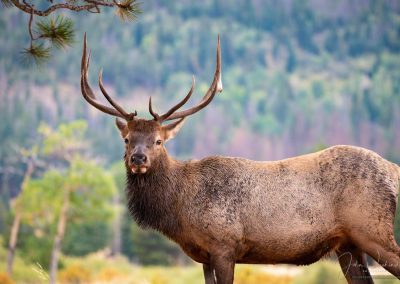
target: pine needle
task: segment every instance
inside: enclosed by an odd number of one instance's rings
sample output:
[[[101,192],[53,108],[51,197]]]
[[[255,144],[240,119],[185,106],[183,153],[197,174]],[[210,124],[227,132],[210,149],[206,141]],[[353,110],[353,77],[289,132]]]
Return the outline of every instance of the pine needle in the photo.
[[[138,16],[142,13],[141,6],[140,8],[141,3],[136,0],[121,0],[123,1],[117,3],[116,12],[116,13],[120,18],[121,20],[126,22],[128,21],[132,21],[136,20]]]
[[[3,6],[6,8],[12,7],[13,6],[13,2],[10,0],[0,0],[0,2],[2,5]]]
[[[60,15],[55,18],[51,18],[48,20],[44,20],[37,23],[36,28],[36,32],[40,38],[45,38],[51,41],[55,48],[64,48],[68,46],[72,45],[74,37],[74,24],[72,20]]]
[[[33,63],[38,66],[42,65],[44,63],[51,57],[50,48],[46,47],[42,44],[37,44],[33,43],[31,47],[23,49],[22,54],[22,61],[24,65],[32,65]]]

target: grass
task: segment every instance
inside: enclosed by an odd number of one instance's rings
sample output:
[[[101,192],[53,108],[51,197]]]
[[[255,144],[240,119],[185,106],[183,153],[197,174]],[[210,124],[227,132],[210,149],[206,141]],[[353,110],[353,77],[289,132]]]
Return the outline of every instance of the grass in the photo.
[[[151,266],[145,267],[132,264],[124,256],[109,258],[103,251],[82,257],[69,257],[63,256],[60,263],[60,269],[58,275],[58,284],[78,284],[82,283],[89,284],[93,283],[100,284],[104,283],[115,284],[119,283],[134,284],[197,284],[204,283],[202,267],[199,263],[189,266],[177,266],[173,267]],[[274,266],[256,265],[237,265],[235,271],[235,284],[260,284],[264,283],[273,284],[342,284],[347,283],[337,262],[329,260],[323,260],[309,266],[298,267],[281,265]],[[14,272],[12,280],[5,275],[6,257],[6,251],[0,244],[0,283],[8,283],[35,284],[48,283],[48,273],[38,264],[30,264],[25,262],[17,255],[15,261]],[[378,284],[393,284],[399,282],[391,277],[373,279]]]
[[[101,283],[152,284],[184,284],[188,283],[195,284],[203,284],[204,282],[202,267],[200,264],[194,264],[190,266],[176,266],[172,267],[154,266],[147,266],[145,267],[131,264],[125,257],[108,258],[103,255],[105,254],[100,252],[81,258],[63,257],[62,261],[64,268],[60,270],[58,277],[60,283]],[[274,275],[269,271],[265,270],[265,266],[249,265],[238,265],[235,270],[235,284],[256,284],[260,283],[283,284],[288,284],[292,282],[293,276],[287,275]]]

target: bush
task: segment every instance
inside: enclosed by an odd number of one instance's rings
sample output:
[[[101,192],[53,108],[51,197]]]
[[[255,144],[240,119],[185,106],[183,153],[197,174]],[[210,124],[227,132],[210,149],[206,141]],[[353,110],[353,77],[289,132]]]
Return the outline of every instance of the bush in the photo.
[[[76,223],[70,223],[63,242],[62,247],[64,254],[72,256],[83,256],[89,253],[95,252],[107,246],[110,236],[110,231],[106,223],[99,223],[97,220],[92,222]]]
[[[78,265],[72,265],[59,272],[59,276],[58,279],[61,283],[70,284],[74,284],[89,283],[91,280],[91,273],[85,267]]]
[[[0,283],[3,284],[15,284],[15,283],[6,273],[2,272],[0,272]]]
[[[111,267],[112,268],[105,268],[99,272],[98,276],[96,276],[96,280],[100,281],[101,282],[110,283],[111,281],[119,279],[124,277],[121,272],[116,269]]]
[[[259,269],[252,268],[247,266],[242,267],[238,267],[237,271],[235,274],[235,284],[257,284],[261,283],[278,284],[288,284],[292,282],[292,277],[285,275],[274,275],[263,271]]]

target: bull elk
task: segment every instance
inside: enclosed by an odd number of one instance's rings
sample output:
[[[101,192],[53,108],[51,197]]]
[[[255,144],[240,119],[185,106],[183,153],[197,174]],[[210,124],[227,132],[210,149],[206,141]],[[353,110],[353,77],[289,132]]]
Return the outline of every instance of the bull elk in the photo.
[[[188,94],[177,104],[161,116],[153,110],[151,97],[149,101],[149,111],[153,118],[149,120],[138,118],[137,112],[129,113],[111,98],[105,89],[102,80],[102,72],[99,73],[99,88],[112,107],[100,104],[88,82],[89,56],[87,56],[85,33],[81,66],[81,92],[87,102],[103,112],[116,117],[116,124],[125,143],[125,161],[127,181],[126,193],[130,212],[137,223],[144,228],[151,228],[159,231],[180,245],[184,252],[195,261],[202,263],[206,283],[233,283],[235,263],[262,264],[274,264],[281,263],[301,265],[311,264],[330,252],[336,253],[343,272],[349,283],[373,283],[364,257],[368,254],[400,280],[400,249],[394,240],[393,229],[400,175],[400,167],[384,159],[370,150],[351,146],[335,146],[322,151],[283,160],[263,162],[231,157],[214,156],[194,161],[179,161],[169,156],[164,144],[175,136],[182,126],[186,117],[204,109],[222,89],[220,40],[218,36],[215,74],[210,87],[198,104],[185,110],[177,111],[190,99],[195,87],[194,77]]]

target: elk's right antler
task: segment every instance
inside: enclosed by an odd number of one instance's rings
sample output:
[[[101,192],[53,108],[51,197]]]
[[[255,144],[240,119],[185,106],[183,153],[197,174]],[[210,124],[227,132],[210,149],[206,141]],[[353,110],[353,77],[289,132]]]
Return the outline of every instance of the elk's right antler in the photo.
[[[107,100],[114,108],[109,107],[104,105],[97,101],[96,97],[88,82],[88,72],[90,61],[90,51],[88,57],[86,49],[87,43],[86,34],[85,32],[84,37],[83,52],[81,66],[81,91],[83,96],[87,102],[101,111],[108,114],[119,117],[123,118],[128,121],[132,121],[137,114],[136,110],[134,113],[128,113],[118,104],[109,96],[104,87],[102,80],[102,69],[99,73],[99,85],[103,95]]]

